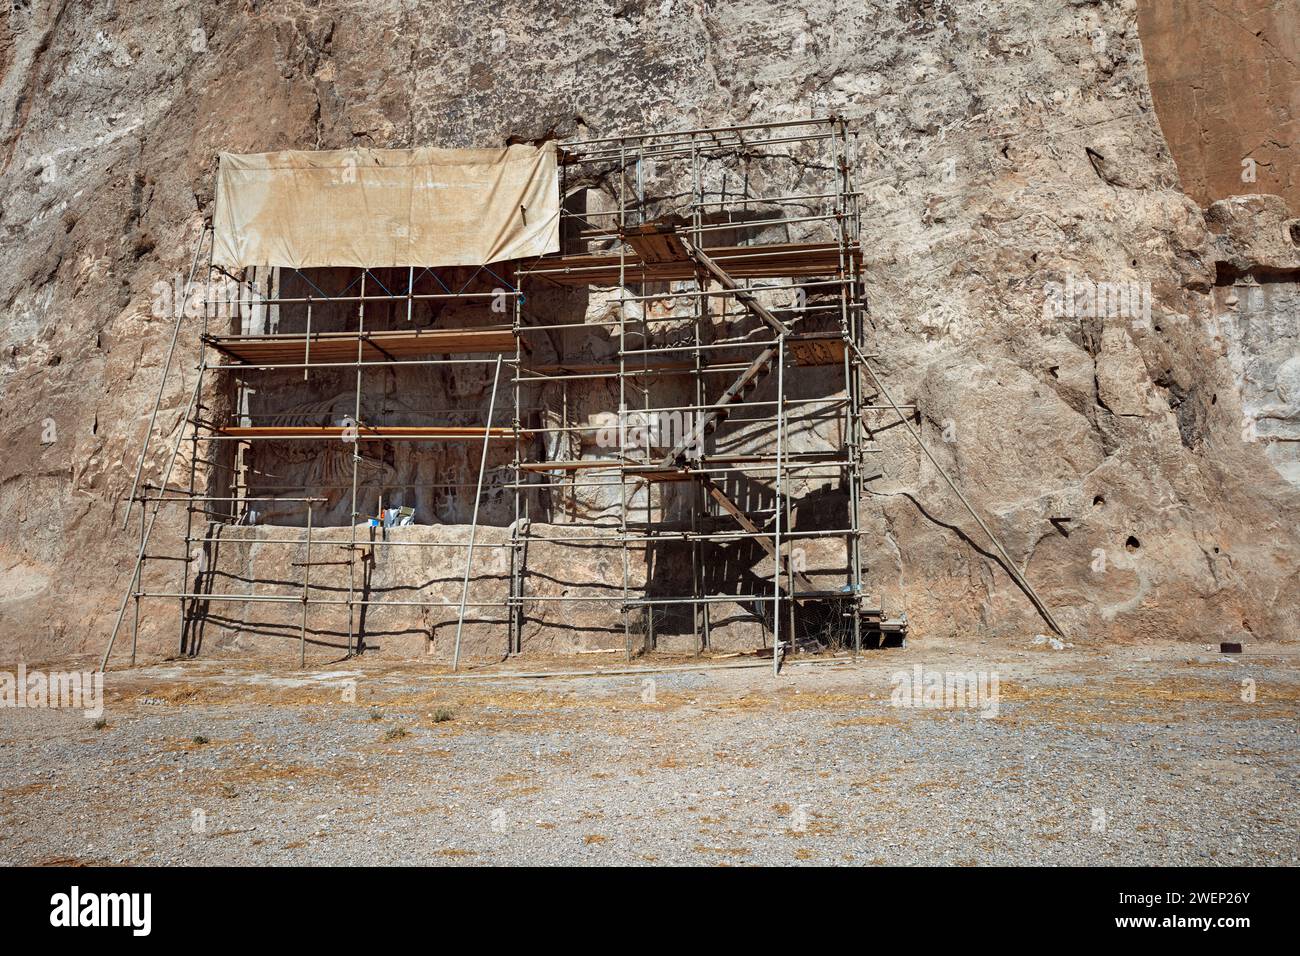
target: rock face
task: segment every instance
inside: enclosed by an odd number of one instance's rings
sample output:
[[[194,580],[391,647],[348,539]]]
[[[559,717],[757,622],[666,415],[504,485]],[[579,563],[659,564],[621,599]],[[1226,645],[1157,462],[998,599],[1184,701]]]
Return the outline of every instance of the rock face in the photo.
[[[1211,333],[1226,353],[1243,403],[1242,433],[1244,441],[1261,442],[1272,465],[1292,484],[1300,487],[1300,219],[1287,219],[1287,205],[1276,196],[1240,196],[1214,203],[1207,212],[1207,221],[1216,241],[1219,281],[1212,295]]]
[[[894,399],[918,407],[922,433],[1076,641],[1292,639],[1300,616],[1300,494],[1296,481],[1298,224],[1282,199],[1227,200],[1204,212],[1183,190],[1152,101],[1134,2],[822,2],[607,2],[584,6],[540,0],[483,4],[399,1],[63,3],[32,4],[0,24],[1,195],[0,432],[0,659],[45,659],[101,650],[133,564],[140,528],[121,529],[124,502],[167,351],[171,321],[150,314],[157,283],[183,280],[203,220],[211,215],[215,153],[294,148],[465,146],[839,113],[862,129],[858,164],[872,310],[871,343]],[[929,463],[896,428],[880,434],[882,479],[871,484],[864,521],[867,584],[908,616],[917,639],[935,634],[1026,639],[1044,626]],[[194,332],[183,335],[145,475],[158,481],[194,380]],[[529,567],[563,586],[609,583],[615,557],[535,552]],[[177,609],[159,603],[141,624],[143,652],[174,651]],[[424,631],[446,625],[427,616],[380,621],[395,653],[416,653]],[[240,651],[283,654],[295,639],[273,629],[234,637]],[[458,563],[448,555],[440,566],[384,569],[398,583],[408,574],[455,580]],[[1289,145],[1295,116],[1278,107],[1268,134]],[[536,648],[566,646],[539,633]],[[170,517],[156,533],[177,540]]]
[[[1243,193],[1278,194],[1295,208],[1300,207],[1300,166],[1295,155],[1300,138],[1300,22],[1293,3],[1283,0],[1145,0],[1139,3],[1139,23],[1154,102],[1186,191],[1201,204]]]

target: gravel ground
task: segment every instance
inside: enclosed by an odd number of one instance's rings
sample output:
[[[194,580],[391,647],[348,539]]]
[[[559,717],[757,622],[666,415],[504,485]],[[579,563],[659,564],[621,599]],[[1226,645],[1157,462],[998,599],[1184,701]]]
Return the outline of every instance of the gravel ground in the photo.
[[[1023,647],[919,644],[849,660],[790,666],[776,679],[767,665],[723,670],[670,670],[664,673],[535,679],[510,677],[506,669],[593,667],[589,659],[483,666],[474,681],[441,681],[427,665],[352,660],[313,673],[215,660],[161,665],[108,674],[102,728],[76,711],[0,709],[0,863],[173,864],[1295,864],[1300,860],[1297,744],[1300,646],[1274,645],[1229,658],[1188,644],[1062,651],[1027,642]],[[996,717],[974,708],[892,706],[893,675],[918,665],[924,673],[977,671],[997,676]],[[991,710],[993,684],[979,703]]]

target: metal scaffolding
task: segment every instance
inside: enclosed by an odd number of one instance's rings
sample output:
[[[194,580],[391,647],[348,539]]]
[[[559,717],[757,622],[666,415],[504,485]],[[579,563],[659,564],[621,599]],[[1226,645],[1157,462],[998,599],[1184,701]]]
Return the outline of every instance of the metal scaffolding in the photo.
[[[179,654],[197,653],[196,633],[212,602],[300,604],[299,657],[306,664],[312,607],[347,607],[347,654],[361,651],[369,606],[446,607],[439,597],[376,601],[365,587],[377,550],[414,547],[465,551],[453,663],[460,665],[461,632],[469,610],[504,610],[506,654],[521,654],[530,611],[553,602],[592,602],[592,595],[533,593],[528,566],[529,544],[597,544],[621,551],[622,582],[602,582],[618,593],[625,658],[655,647],[664,614],[687,615],[696,653],[710,649],[718,605],[737,605],[762,631],[776,670],[797,641],[801,618],[820,615],[856,653],[866,639],[906,631],[862,590],[861,499],[873,449],[864,417],[878,407],[865,342],[860,197],[852,182],[856,134],[843,119],[831,118],[593,139],[560,144],[561,249],[557,255],[467,269],[360,269],[341,291],[326,293],[321,275],[266,267],[227,278],[211,266],[210,229],[199,238],[190,279],[207,251],[197,377],[160,481],[140,483],[172,365],[169,355],[126,512],[140,505],[139,553],[103,661],[106,665],[131,602],[133,664],[143,600],[179,602]],[[384,480],[362,475],[363,447],[388,448],[399,442],[456,442],[482,449],[476,473],[437,486],[475,489],[468,540],[413,540],[394,527],[376,537],[360,502],[385,498]],[[471,426],[446,419],[467,409],[427,409],[425,423],[368,421],[362,407],[376,371],[427,368],[451,374],[465,367],[496,368],[485,419]],[[302,582],[282,594],[214,593],[206,555],[216,541],[301,549]],[[261,376],[351,374],[351,415],[343,422],[306,423],[251,411]],[[353,450],[346,482],[272,485],[249,477],[264,443],[347,441]],[[506,543],[476,540],[490,446],[511,451],[498,486],[511,492],[513,515]],[[588,456],[581,440],[603,427],[581,423],[570,390],[612,384],[617,396],[615,442]],[[413,311],[469,302],[492,303],[511,321],[471,327],[414,326]],[[470,600],[475,547],[507,550],[508,583],[496,601]],[[830,528],[798,520],[798,494],[816,480],[834,484],[843,507]],[[720,549],[746,547],[754,562],[771,562],[770,579],[751,574],[727,590],[709,572]],[[348,492],[350,519],[343,559],[327,560],[339,541],[322,533],[323,491]],[[167,505],[185,508],[181,554],[150,554],[155,521]],[[258,522],[259,503],[296,507],[304,524],[279,524],[276,535],[237,532]],[[145,564],[159,559],[180,565],[180,585],[173,589],[145,588]],[[842,544],[842,565],[809,568],[802,548],[828,539]],[[607,335],[613,354],[570,358],[564,343],[594,333]],[[346,598],[312,577],[321,565],[347,566]],[[654,550],[682,557],[683,572],[651,582]],[[550,385],[562,395],[558,419],[539,418],[538,392]],[[344,309],[356,317],[344,331],[319,328],[321,312]],[[543,493],[561,516],[543,523],[531,512]],[[188,450],[182,487],[171,482],[183,446]],[[302,324],[302,331],[278,332],[281,316]],[[753,491],[758,507],[739,499],[738,488]],[[177,312],[173,349],[186,317]],[[667,438],[654,423],[674,423]],[[586,499],[612,503],[584,509]]]

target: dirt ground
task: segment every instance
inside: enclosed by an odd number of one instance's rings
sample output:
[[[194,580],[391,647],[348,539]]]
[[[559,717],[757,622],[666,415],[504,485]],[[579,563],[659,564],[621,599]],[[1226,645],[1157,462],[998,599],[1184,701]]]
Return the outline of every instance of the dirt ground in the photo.
[[[658,672],[531,678],[509,673],[623,667],[609,656],[472,667],[472,679],[448,680],[424,664],[355,660],[313,671],[208,660],[176,662],[107,674],[101,722],[67,709],[0,708],[0,864],[1100,864],[1297,864],[1300,645],[1256,645],[1233,657],[1188,644],[1057,650],[1026,641],[1023,646],[916,644],[848,659],[792,663],[776,678],[769,662],[737,657],[711,661],[731,669],[690,669],[701,661],[641,659],[633,665]],[[897,706],[890,694],[919,664],[923,675],[973,671],[986,679],[976,707]]]

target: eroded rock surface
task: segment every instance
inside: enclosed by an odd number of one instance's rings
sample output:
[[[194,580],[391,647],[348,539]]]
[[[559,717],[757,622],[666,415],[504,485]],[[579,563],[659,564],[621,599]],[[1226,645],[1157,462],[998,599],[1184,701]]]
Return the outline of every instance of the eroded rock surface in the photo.
[[[1300,169],[1295,156],[1300,133],[1300,25],[1294,3],[1284,0],[1139,0],[1139,22],[1156,108],[1187,192],[1201,204],[1244,193],[1278,194],[1295,206],[1300,203]]]

